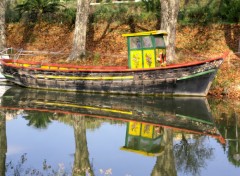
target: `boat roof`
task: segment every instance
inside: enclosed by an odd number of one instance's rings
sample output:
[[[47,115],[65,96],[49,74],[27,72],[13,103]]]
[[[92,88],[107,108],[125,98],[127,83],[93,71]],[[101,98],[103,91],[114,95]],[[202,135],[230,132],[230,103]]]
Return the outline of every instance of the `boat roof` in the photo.
[[[148,31],[144,32],[132,33],[124,34],[121,36],[127,37],[138,36],[142,36],[157,35],[167,35],[167,32],[164,30],[157,30],[155,31]]]

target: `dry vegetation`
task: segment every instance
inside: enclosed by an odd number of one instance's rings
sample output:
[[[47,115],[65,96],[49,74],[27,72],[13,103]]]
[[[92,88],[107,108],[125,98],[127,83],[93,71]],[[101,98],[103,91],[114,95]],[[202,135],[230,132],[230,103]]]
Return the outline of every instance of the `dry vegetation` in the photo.
[[[199,26],[178,26],[177,34],[176,49],[178,57],[178,62],[186,62],[190,60],[197,60],[216,57],[221,55],[227,51],[228,55],[225,59],[225,61],[218,73],[217,77],[214,82],[210,94],[211,95],[219,97],[226,97],[236,99],[240,99],[240,58],[233,53],[237,51],[240,37],[240,24],[235,25],[221,25]],[[63,25],[51,25],[43,23],[39,25],[28,27],[21,24],[9,24],[7,28],[7,42],[9,47],[20,48],[27,50],[40,50],[65,53],[62,55],[57,55],[50,57],[49,55],[41,56],[27,57],[31,60],[36,60],[44,62],[53,62],[64,63],[71,49],[73,33],[73,29]],[[83,61],[76,61],[77,64],[93,65],[127,65],[127,54],[126,39],[121,34],[129,32],[129,26],[119,26],[115,24],[110,25],[110,27],[106,29],[107,24],[96,24],[91,27],[88,33],[87,52],[88,58]],[[154,29],[155,24],[138,24],[139,28],[136,30],[150,30]]]

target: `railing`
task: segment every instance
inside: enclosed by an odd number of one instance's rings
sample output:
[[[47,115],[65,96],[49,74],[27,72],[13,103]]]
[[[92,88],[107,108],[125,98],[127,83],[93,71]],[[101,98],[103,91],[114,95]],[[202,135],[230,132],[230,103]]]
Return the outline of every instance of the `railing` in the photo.
[[[0,51],[0,59],[11,59],[9,58],[16,60],[17,60],[22,56],[28,56],[45,55],[63,55],[68,53],[58,52],[42,51],[32,51],[20,49],[8,48],[6,48]]]
[[[58,63],[66,63],[70,53],[63,50],[59,51],[51,51],[33,50],[33,51],[21,49],[10,48],[6,48],[2,50],[0,50],[0,60],[3,59],[23,60],[28,61],[34,61],[43,63],[47,62]],[[123,54],[101,53],[95,53],[90,51],[86,51],[86,58],[85,58],[81,60],[77,60],[73,61],[79,65],[88,66],[126,66],[127,60],[127,55]],[[115,62],[116,58],[124,60],[124,62]],[[103,63],[100,58],[104,58],[105,60]]]

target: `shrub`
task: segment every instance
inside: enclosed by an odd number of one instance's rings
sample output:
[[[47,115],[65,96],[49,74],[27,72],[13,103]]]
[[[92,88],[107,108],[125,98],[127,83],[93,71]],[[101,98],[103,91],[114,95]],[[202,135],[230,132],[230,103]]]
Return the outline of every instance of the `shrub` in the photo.
[[[223,21],[228,22],[232,22],[236,23],[240,22],[240,0],[230,0],[232,1],[227,0],[223,0],[223,1],[219,9],[219,14]]]

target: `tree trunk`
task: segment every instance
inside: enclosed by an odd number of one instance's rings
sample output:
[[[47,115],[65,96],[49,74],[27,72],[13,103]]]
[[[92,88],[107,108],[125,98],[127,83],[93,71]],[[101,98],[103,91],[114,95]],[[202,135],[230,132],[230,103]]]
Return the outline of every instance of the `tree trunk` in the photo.
[[[4,49],[6,47],[6,43],[5,28],[5,16],[6,4],[6,0],[0,0],[0,50]]]
[[[166,44],[167,48],[167,59],[170,63],[171,62],[175,59],[176,59],[175,46],[176,32],[177,20],[179,9],[180,0],[160,0],[161,6],[161,28],[162,30],[166,30],[168,33]]]
[[[164,149],[163,154],[157,157],[156,163],[152,171],[151,176],[177,176],[177,172],[176,170],[174,157],[173,148],[173,131],[170,129],[164,129],[163,141],[164,145]]]
[[[73,41],[73,45],[71,53],[68,59],[69,60],[76,60],[84,57],[86,53],[86,38],[87,28],[88,18],[90,6],[90,0],[78,0],[77,3],[77,8],[76,17],[74,34]]]

